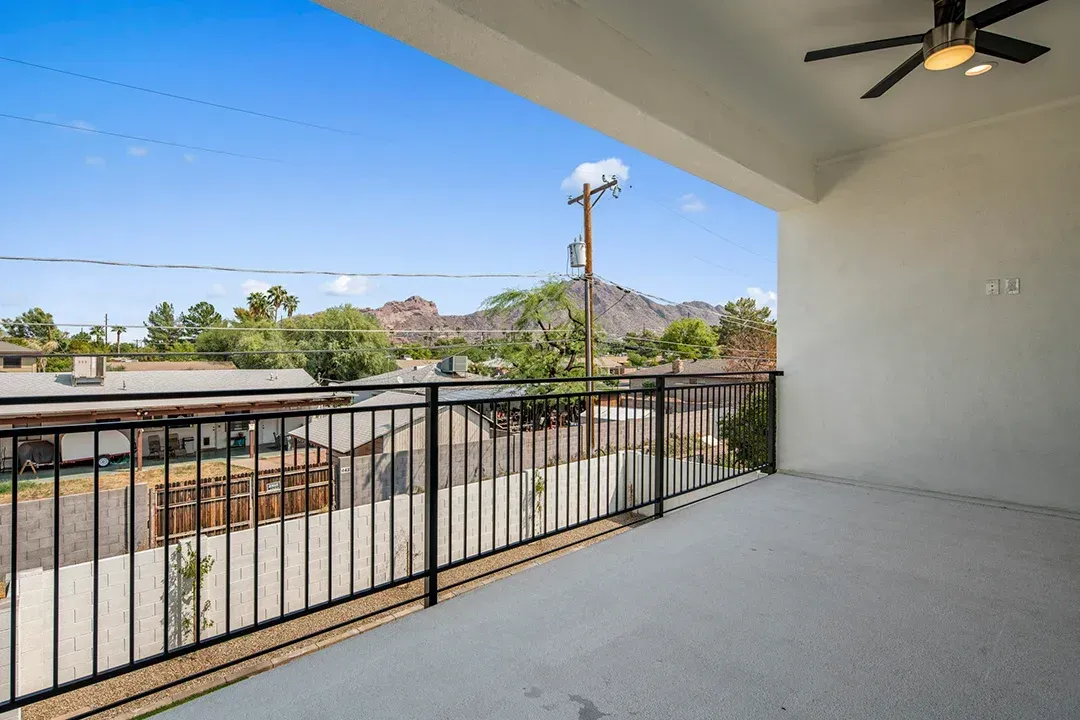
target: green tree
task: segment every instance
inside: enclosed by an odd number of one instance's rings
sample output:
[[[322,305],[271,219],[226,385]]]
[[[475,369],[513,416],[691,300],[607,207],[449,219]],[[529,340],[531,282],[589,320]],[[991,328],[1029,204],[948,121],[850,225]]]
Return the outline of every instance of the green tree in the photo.
[[[298,308],[299,301],[297,296],[289,294],[284,299],[282,305],[283,309],[285,310],[288,318],[292,318]]]
[[[308,315],[295,316],[281,321],[284,329],[310,330],[306,332],[287,333],[295,336],[294,342],[297,349],[305,351],[306,369],[315,378],[321,380],[352,380],[393,370],[396,366],[387,351],[390,347],[389,337],[375,318],[353,306],[346,304]]]
[[[117,353],[121,351],[121,335],[127,333],[127,328],[122,326],[112,326],[111,331],[115,334],[116,338],[116,343],[115,347]]]
[[[258,322],[264,320],[274,322],[274,310],[269,297],[266,293],[260,292],[251,292],[247,298],[247,307],[238,307],[234,308],[234,312],[237,322],[244,323]]]
[[[767,462],[768,399],[766,389],[754,389],[734,410],[729,410],[720,422],[719,434],[724,443],[728,463],[733,466],[740,464],[745,467],[760,467]]]
[[[212,304],[205,301],[201,301],[189,307],[187,311],[180,315],[180,324],[184,326],[183,339],[189,342],[195,342],[199,335],[203,332],[202,328],[213,328],[225,326],[224,320]]]
[[[758,306],[755,298],[741,297],[734,301],[727,302],[722,309],[723,315],[719,323],[715,328],[718,344],[722,347],[726,348],[734,343],[737,335],[752,327],[775,326],[775,320],[771,318],[772,309],[767,306]]]
[[[103,347],[106,345],[107,339],[103,326],[92,326],[89,333],[91,339],[94,344]]]
[[[702,319],[692,318],[682,318],[671,323],[665,330],[660,339],[660,343],[664,356],[669,359],[698,359],[716,355],[717,335]]]
[[[529,378],[582,377],[585,373],[583,359],[585,340],[584,312],[571,297],[571,282],[551,279],[529,289],[508,289],[485,300],[481,309],[490,317],[512,318],[514,332],[507,335],[505,340],[512,343],[501,348],[500,355],[514,365],[509,377]],[[543,392],[546,388],[534,386],[537,391]]]
[[[168,302],[161,302],[149,313],[144,325],[147,331],[146,336],[146,343],[148,347],[162,352],[171,350],[183,337],[183,331],[177,328],[177,321],[173,305]]]
[[[57,343],[64,338],[66,334],[56,327],[52,314],[46,312],[39,307],[34,307],[13,318],[0,320],[7,335],[13,338],[32,340],[43,343],[52,341]]]
[[[249,324],[242,326],[250,329],[240,331],[224,328],[208,330],[199,335],[193,348],[196,355],[200,353],[231,353],[227,356],[214,355],[215,359],[229,359],[240,369],[280,369],[306,366],[306,359],[303,354],[295,353],[296,348],[282,331],[267,325]],[[279,353],[281,354],[242,354],[242,353]]]
[[[274,285],[267,290],[266,295],[270,303],[273,315],[273,320],[277,322],[280,311],[289,295],[288,291],[281,285]]]

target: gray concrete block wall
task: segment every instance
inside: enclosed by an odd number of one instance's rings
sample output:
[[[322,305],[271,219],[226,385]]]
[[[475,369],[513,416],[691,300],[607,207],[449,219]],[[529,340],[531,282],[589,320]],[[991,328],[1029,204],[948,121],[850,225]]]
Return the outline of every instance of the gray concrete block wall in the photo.
[[[257,595],[259,621],[278,617],[281,611],[281,552],[284,544],[285,612],[304,608],[306,567],[307,603],[315,604],[369,588],[390,581],[392,556],[394,579],[404,579],[411,569],[416,576],[425,570],[424,493],[334,511],[332,542],[329,514],[286,520],[281,543],[282,524],[274,522],[252,529],[200,539],[202,557],[214,559],[202,582],[202,600],[208,604],[202,635],[209,638],[226,632],[226,582],[230,585],[229,625],[235,630],[253,623]],[[440,490],[438,559],[445,563],[604,515],[633,502],[651,500],[652,457],[637,452],[552,466]],[[165,592],[165,547],[141,551],[134,554],[134,643],[136,659],[158,654],[164,649],[166,614],[169,619],[169,648],[175,648],[193,641],[193,625],[185,630],[182,621],[185,615],[194,621],[194,599],[183,595],[194,583],[180,571],[195,543],[194,538],[169,545],[169,592]],[[18,687],[21,695],[52,684],[52,572],[38,568],[18,573]],[[87,676],[92,669],[94,586],[92,563],[64,565],[59,571],[60,657],[60,682]],[[130,556],[123,554],[98,561],[98,670],[117,667],[129,661]],[[10,600],[0,601],[0,698],[7,693]],[[680,461],[668,461],[668,478],[676,476]],[[230,548],[230,574],[226,575],[226,542]],[[254,548],[258,547],[257,582]],[[390,530],[391,507],[394,520],[393,536]],[[702,473],[716,468],[692,468]]]
[[[54,526],[53,519],[54,499],[18,501],[17,563],[20,571],[39,568],[51,569],[53,565]],[[92,492],[60,497],[60,565],[73,565],[91,560],[93,556],[94,508]],[[99,492],[99,559],[128,552],[129,526],[128,487]],[[146,484],[136,484],[135,489],[135,539],[137,551],[148,547],[149,531],[148,525],[149,499]],[[0,505],[0,577],[11,571],[11,504]]]

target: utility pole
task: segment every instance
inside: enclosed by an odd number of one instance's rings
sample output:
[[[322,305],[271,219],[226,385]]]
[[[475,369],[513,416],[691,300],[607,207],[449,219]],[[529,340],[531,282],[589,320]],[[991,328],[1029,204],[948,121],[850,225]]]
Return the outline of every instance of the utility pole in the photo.
[[[586,286],[585,297],[585,320],[586,330],[585,349],[586,373],[589,378],[595,375],[594,351],[593,343],[594,335],[593,320],[594,316],[593,303],[593,250],[592,227],[592,209],[607,190],[611,190],[612,196],[617,198],[621,191],[618,178],[613,176],[611,180],[602,175],[603,184],[593,190],[590,183],[584,183],[582,195],[568,199],[568,205],[580,203],[583,207],[584,242],[585,246],[585,269],[584,278]],[[587,380],[587,391],[591,392],[593,388],[592,380]],[[592,200],[595,194],[596,200]]]

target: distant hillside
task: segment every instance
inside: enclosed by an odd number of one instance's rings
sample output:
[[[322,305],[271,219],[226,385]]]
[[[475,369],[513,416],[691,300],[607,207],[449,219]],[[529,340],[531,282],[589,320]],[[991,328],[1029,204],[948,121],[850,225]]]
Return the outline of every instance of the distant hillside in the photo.
[[[712,324],[716,323],[718,307],[702,301],[693,301],[672,306],[660,304],[636,294],[628,294],[607,283],[597,282],[594,287],[594,308],[598,318],[597,325],[611,336],[620,337],[629,332],[639,332],[643,330],[662,331],[673,321],[685,317],[698,317]],[[509,318],[490,318],[479,312],[463,315],[441,315],[435,303],[418,296],[413,296],[401,301],[391,301],[376,309],[367,309],[389,330],[429,330],[439,332],[481,331],[507,328],[511,322]],[[585,286],[581,283],[575,283],[573,291],[582,307]]]

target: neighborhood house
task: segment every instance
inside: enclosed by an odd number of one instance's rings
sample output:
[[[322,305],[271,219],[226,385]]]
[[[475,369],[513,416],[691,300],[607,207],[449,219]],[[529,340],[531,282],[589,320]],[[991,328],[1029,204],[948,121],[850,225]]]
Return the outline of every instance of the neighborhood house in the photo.
[[[254,453],[254,424],[241,416],[261,411],[317,408],[347,403],[352,397],[324,389],[303,369],[258,370],[166,370],[107,372],[99,358],[78,358],[74,371],[62,373],[0,373],[0,398],[27,397],[27,403],[0,405],[0,428],[35,428],[74,423],[98,423],[163,418],[192,418],[192,425],[169,427],[168,448],[170,457],[194,457],[196,450],[196,419],[201,416],[236,414],[237,421],[204,424],[200,440],[204,453],[238,447],[243,454]],[[54,446],[56,438],[48,432],[31,432],[18,438],[20,447],[14,449],[10,438],[0,439],[0,469],[9,470],[20,457],[34,458],[35,463],[92,461],[92,432],[61,436],[59,454]],[[99,438],[99,465],[130,456],[130,431],[104,429]],[[136,463],[164,459],[166,444],[163,429],[136,430]],[[284,440],[281,419],[259,421],[258,436],[260,447],[278,447]],[[266,389],[266,394],[227,396],[204,398],[174,398],[174,394],[194,391]],[[53,399],[111,395],[117,399],[100,402],[49,402]],[[303,418],[287,418],[284,422],[284,433],[303,425]],[[141,400],[124,398],[135,393],[160,393],[160,399]],[[310,388],[312,392],[286,395],[273,394],[283,388]]]

